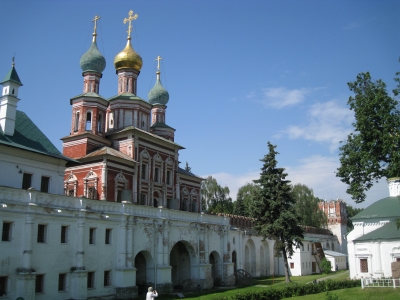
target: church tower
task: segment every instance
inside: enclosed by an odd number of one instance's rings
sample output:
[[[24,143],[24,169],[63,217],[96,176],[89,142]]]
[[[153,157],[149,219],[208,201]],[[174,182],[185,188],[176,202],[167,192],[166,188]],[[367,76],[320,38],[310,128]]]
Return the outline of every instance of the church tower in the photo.
[[[22,84],[16,71],[15,67],[14,58],[12,60],[12,67],[5,77],[1,83],[3,85],[2,94],[0,101],[0,126],[4,134],[12,136],[14,135],[16,116],[17,103],[20,99],[18,97],[18,89]]]
[[[174,141],[174,137],[175,129],[166,125],[166,112],[167,104],[169,100],[169,94],[166,89],[162,86],[160,78],[160,60],[162,59],[159,55],[157,58],[158,63],[156,75],[157,77],[156,82],[154,86],[148,94],[148,99],[149,103],[153,105],[152,112],[152,118],[151,123],[150,132],[169,140]]]
[[[63,142],[63,154],[69,157],[74,158],[82,157],[87,154],[92,150],[101,146],[110,145],[109,141],[105,139],[105,120],[108,101],[99,95],[100,81],[103,72],[106,66],[106,62],[104,57],[97,48],[96,37],[97,22],[101,17],[95,16],[94,21],[94,28],[92,44],[87,52],[83,54],[80,60],[80,66],[82,70],[83,82],[83,94],[77,96],[71,99],[72,111],[71,126],[70,135],[66,137],[62,138]]]

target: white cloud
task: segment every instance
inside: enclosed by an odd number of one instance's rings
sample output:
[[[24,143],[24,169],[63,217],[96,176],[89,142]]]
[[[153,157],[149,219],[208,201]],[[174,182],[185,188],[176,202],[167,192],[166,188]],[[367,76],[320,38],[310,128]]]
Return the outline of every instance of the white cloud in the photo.
[[[305,88],[289,90],[284,87],[279,87],[277,88],[267,88],[263,89],[263,97],[260,101],[264,106],[269,107],[273,107],[279,109],[288,106],[292,106],[302,102],[305,96],[313,90]]]
[[[338,147],[340,141],[344,141],[351,130],[350,126],[353,120],[353,113],[346,107],[339,106],[335,101],[330,101],[323,103],[317,103],[311,106],[311,108],[308,114],[309,117],[308,124],[301,126],[290,126],[282,131],[292,139],[296,139],[301,138],[307,140],[321,142],[325,142],[330,144],[330,150],[333,151]]]

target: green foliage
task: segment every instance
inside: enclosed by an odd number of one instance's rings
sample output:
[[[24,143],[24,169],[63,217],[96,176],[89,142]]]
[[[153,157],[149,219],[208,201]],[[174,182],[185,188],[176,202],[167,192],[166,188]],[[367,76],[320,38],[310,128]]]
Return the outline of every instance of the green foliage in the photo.
[[[248,217],[252,216],[251,215],[251,203],[253,202],[253,198],[255,194],[256,189],[258,189],[258,186],[253,183],[246,183],[245,185],[239,188],[236,199],[234,213],[236,215]]]
[[[348,205],[346,206],[347,212],[347,232],[349,232],[353,230],[354,228],[353,224],[350,218],[356,215],[362,211],[364,209],[362,208],[353,208],[352,206]]]
[[[335,294],[330,292],[331,291],[326,291],[326,295],[325,300],[339,300],[339,296]]]
[[[313,190],[307,186],[301,184],[297,184],[293,186],[292,185],[291,194],[295,201],[295,209],[300,219],[300,224],[307,226],[322,228],[327,225],[327,216],[323,211],[319,209],[319,202],[322,200],[314,196]]]
[[[366,196],[365,192],[369,190],[373,185],[375,181],[383,177],[389,178],[400,175],[400,152],[398,147],[400,140],[400,113],[397,108],[398,102],[392,97],[388,95],[385,84],[382,80],[373,81],[369,73],[358,74],[356,81],[348,83],[350,90],[354,92],[355,96],[349,98],[348,103],[351,110],[355,112],[354,132],[349,135],[345,144],[340,149],[340,166],[336,175],[342,179],[340,180],[348,185],[347,193],[351,195],[355,202],[359,203],[364,201]],[[400,85],[395,91],[395,94],[400,91]],[[400,83],[398,76],[395,80]]]
[[[322,272],[326,274],[330,273],[332,268],[331,262],[325,258],[323,258],[320,265]]]
[[[343,280],[337,281],[327,280],[315,284],[311,284],[303,285],[299,284],[287,285],[282,288],[277,288],[259,289],[247,292],[242,292],[238,291],[237,293],[228,295],[217,295],[212,297],[213,300],[261,300],[259,299],[268,300],[277,300],[285,298],[315,294],[324,292],[329,291],[362,286],[360,280]],[[333,299],[339,299],[337,298],[330,298]]]
[[[255,219],[254,224],[254,228],[258,234],[265,238],[271,238],[276,241],[275,245],[277,251],[282,252],[285,266],[286,282],[290,281],[288,268],[287,257],[291,257],[294,251],[293,247],[300,245],[303,238],[303,231],[299,224],[299,219],[295,211],[294,204],[295,202],[291,194],[291,188],[290,181],[286,179],[287,175],[282,168],[277,168],[277,164],[275,146],[268,142],[269,153],[262,158],[263,165],[261,169],[260,178],[253,181],[258,187],[254,192],[253,200],[250,206],[251,217]]]
[[[221,187],[218,183],[216,179],[209,175],[202,183],[201,188],[202,198],[202,202],[203,210],[210,212],[216,213],[220,213],[233,214],[234,205],[230,196],[229,198],[229,189],[227,186]]]

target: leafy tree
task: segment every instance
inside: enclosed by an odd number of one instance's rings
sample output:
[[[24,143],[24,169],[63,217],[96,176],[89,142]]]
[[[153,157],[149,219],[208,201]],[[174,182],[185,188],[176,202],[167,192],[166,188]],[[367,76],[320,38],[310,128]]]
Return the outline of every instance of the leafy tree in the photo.
[[[231,197],[228,196],[230,191],[227,186],[221,187],[218,183],[216,179],[209,175],[202,183],[201,188],[202,198],[202,202],[203,210],[207,210],[208,212],[221,213],[232,214],[234,206]]]
[[[320,265],[322,272],[326,274],[330,273],[332,268],[331,262],[325,258],[323,258]]]
[[[348,205],[347,206],[347,232],[349,232],[353,230],[354,228],[353,224],[350,218],[356,215],[362,211],[364,209],[362,208],[353,208],[352,206]]]
[[[295,201],[295,205],[294,205],[296,212],[300,218],[300,221],[302,225],[315,227],[322,228],[326,227],[327,223],[327,216],[323,211],[319,209],[319,204],[322,200],[314,196],[313,190],[307,186],[301,184],[297,184],[292,186],[291,193]]]
[[[275,240],[275,252],[283,255],[285,270],[286,282],[290,282],[288,262],[287,258],[292,256],[294,252],[293,248],[302,245],[301,241],[303,238],[303,231],[299,224],[299,219],[295,211],[294,200],[291,194],[291,188],[290,181],[286,179],[287,175],[282,168],[277,168],[277,164],[275,146],[268,142],[269,153],[259,160],[263,162],[259,179],[253,182],[259,186],[255,191],[253,200],[250,207],[251,215],[254,219],[254,228],[264,239],[270,238]]]
[[[255,190],[259,187],[253,183],[246,183],[244,186],[240,187],[237,193],[237,195],[235,205],[234,214],[241,216],[250,217],[250,207],[254,196]]]
[[[370,189],[375,181],[383,177],[389,178],[400,175],[400,152],[398,147],[400,140],[400,113],[397,108],[398,102],[392,97],[388,95],[385,83],[381,80],[373,81],[369,73],[359,73],[356,81],[348,83],[350,90],[354,92],[355,96],[349,98],[348,103],[351,110],[355,112],[354,132],[349,135],[345,144],[340,147],[340,166],[336,175],[342,179],[340,180],[348,185],[347,193],[351,195],[355,202],[359,203],[364,201],[366,197],[365,192]],[[400,78],[394,78],[399,84],[394,91],[395,96],[400,92]]]

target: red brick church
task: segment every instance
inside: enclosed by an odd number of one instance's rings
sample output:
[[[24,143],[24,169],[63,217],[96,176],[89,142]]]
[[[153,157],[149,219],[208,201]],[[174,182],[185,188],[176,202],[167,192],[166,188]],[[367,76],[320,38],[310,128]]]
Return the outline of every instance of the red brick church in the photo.
[[[70,134],[62,138],[64,155],[75,160],[66,170],[64,184],[65,194],[71,196],[82,196],[92,199],[115,202],[127,201],[135,204],[158,207],[160,206],[184,211],[201,212],[201,197],[200,192],[201,178],[179,167],[179,150],[185,149],[174,141],[175,129],[166,124],[166,112],[169,95],[160,82],[160,61],[161,57],[157,57],[158,62],[156,83],[150,91],[147,100],[137,97],[137,82],[142,66],[142,58],[136,53],[131,44],[132,21],[135,17],[131,11],[129,17],[124,20],[129,23],[127,43],[124,49],[114,57],[114,65],[118,79],[117,94],[107,99],[100,95],[100,84],[103,72],[106,66],[106,60],[97,48],[96,39],[96,24],[98,17],[93,20],[95,24],[92,43],[89,49],[80,59],[83,79],[83,93],[70,99],[72,107]]]

